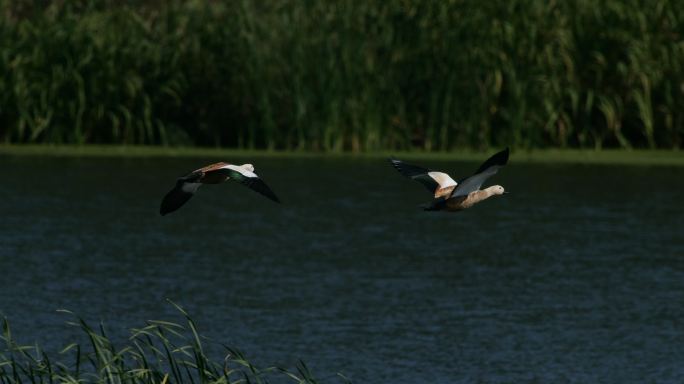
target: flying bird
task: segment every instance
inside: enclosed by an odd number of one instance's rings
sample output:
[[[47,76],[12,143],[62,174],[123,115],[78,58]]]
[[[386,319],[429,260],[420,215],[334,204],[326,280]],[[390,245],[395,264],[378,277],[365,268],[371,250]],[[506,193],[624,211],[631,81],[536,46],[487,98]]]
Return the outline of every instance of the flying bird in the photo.
[[[390,163],[403,175],[417,181],[425,186],[434,196],[432,203],[423,207],[425,210],[434,211],[442,210],[447,211],[459,211],[470,207],[492,196],[507,193],[502,186],[496,185],[480,190],[480,188],[485,181],[507,163],[509,156],[509,147],[487,159],[474,174],[457,182],[446,173],[430,170],[394,159],[390,159]]]
[[[279,203],[280,201],[274,193],[254,171],[254,166],[250,164],[236,165],[223,162],[219,162],[196,170],[184,176],[177,179],[175,187],[165,195],[161,203],[160,212],[162,216],[172,212],[178,209],[188,201],[196,192],[201,185],[206,184],[219,184],[231,179],[235,180],[274,201]]]

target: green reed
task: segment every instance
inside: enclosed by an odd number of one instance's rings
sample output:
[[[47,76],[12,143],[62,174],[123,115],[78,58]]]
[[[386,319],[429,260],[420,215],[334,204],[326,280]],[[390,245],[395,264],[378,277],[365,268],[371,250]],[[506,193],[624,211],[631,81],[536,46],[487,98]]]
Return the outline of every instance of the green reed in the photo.
[[[485,148],[490,146],[604,148],[680,148],[684,134],[684,10],[676,0],[640,0],[572,1],[512,0],[503,3],[466,0],[308,1],[143,1],[116,2],[109,0],[54,2],[46,6],[36,0],[0,0],[0,139],[8,143],[98,143],[194,145],[295,150],[351,151],[416,149],[447,150],[457,147]]]
[[[181,307],[175,306],[185,318],[185,324],[151,320],[142,328],[131,330],[131,334],[126,343],[118,348],[108,336],[102,324],[95,328],[72,314],[75,320],[69,323],[82,331],[84,341],[70,344],[55,355],[50,355],[35,345],[21,345],[14,339],[7,319],[2,319],[2,334],[0,338],[0,384],[36,383],[101,383],[105,384],[124,383],[134,384],[209,383],[237,384],[244,383],[266,383],[274,379],[281,383],[283,379],[302,384],[313,384],[322,382],[315,378],[305,364],[300,361],[293,370],[278,367],[260,368],[254,365],[238,350],[206,341],[198,332],[195,323]],[[223,359],[212,359],[206,349],[218,346],[222,351]],[[338,379],[348,382],[341,374]]]

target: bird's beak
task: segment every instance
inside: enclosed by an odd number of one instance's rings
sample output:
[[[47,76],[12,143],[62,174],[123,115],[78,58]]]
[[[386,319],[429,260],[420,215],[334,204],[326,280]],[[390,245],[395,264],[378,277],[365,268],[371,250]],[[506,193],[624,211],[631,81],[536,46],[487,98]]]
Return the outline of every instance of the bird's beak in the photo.
[[[505,191],[504,190],[503,194],[508,194],[511,192]]]

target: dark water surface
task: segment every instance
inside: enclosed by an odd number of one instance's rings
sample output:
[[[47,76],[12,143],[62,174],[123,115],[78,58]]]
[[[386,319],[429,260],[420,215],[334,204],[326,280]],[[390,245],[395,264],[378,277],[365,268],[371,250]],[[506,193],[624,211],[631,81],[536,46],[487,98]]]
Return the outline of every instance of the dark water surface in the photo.
[[[631,166],[516,165],[514,155],[510,165],[489,181],[513,192],[457,214],[423,212],[416,207],[430,198],[420,185],[403,178],[382,160],[322,159],[251,159],[259,172],[286,204],[278,205],[234,183],[205,188],[180,211],[162,218],[157,213],[160,200],[179,175],[216,159],[99,159],[16,157],[0,157],[0,250],[1,286],[0,309],[11,321],[18,340],[58,348],[74,337],[60,308],[70,309],[91,321],[103,320],[111,333],[125,338],[130,327],[142,326],[147,319],[181,320],[167,297],[187,308],[205,336],[239,348],[260,365],[293,365],[299,357],[327,382],[338,382],[332,375],[340,371],[357,383],[489,383],[552,382],[603,383],[684,382],[684,176],[682,168]],[[462,175],[470,173],[478,164],[423,161],[424,165]]]

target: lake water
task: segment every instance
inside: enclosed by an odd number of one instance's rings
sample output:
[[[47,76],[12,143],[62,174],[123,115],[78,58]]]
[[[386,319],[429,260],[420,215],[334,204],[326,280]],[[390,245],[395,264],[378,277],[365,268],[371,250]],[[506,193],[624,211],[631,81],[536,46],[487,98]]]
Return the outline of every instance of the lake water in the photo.
[[[357,383],[489,383],[554,382],[603,383],[684,382],[684,169],[667,167],[516,164],[514,154],[509,165],[487,183],[504,185],[511,193],[458,213],[422,212],[417,206],[430,200],[422,186],[401,176],[381,159],[225,159],[251,163],[284,202],[280,206],[235,183],[204,187],[183,209],[162,218],[157,214],[161,197],[172,187],[177,176],[218,159],[0,157],[0,268],[2,273],[0,311],[8,317],[20,342],[56,348],[70,342],[74,332],[64,323],[71,318],[55,311],[66,307],[90,321],[104,321],[113,337],[126,337],[130,327],[142,326],[147,319],[181,320],[166,298],[186,307],[205,336],[239,348],[257,364],[293,366],[300,357],[324,382],[338,382],[333,375],[339,371]],[[479,164],[417,160],[417,164],[448,171],[457,177],[471,173]]]

